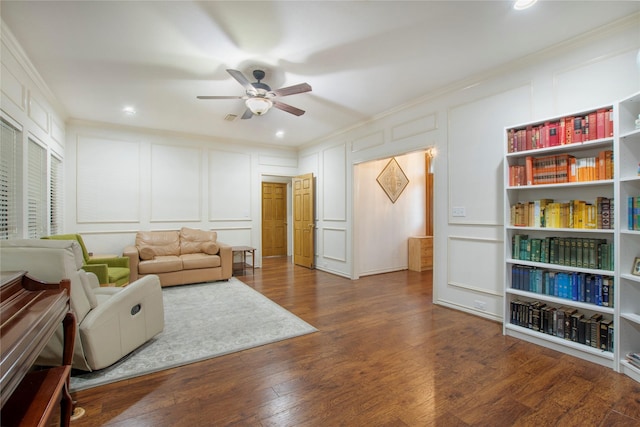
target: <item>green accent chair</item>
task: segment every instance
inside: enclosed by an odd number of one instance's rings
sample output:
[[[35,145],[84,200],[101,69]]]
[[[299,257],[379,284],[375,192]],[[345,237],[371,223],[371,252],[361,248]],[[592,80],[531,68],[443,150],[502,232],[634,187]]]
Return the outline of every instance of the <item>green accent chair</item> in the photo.
[[[42,239],[63,240],[74,240],[78,242],[82,250],[84,261],[82,269],[88,272],[94,273],[97,277],[100,284],[115,284],[115,286],[121,286],[126,285],[129,281],[130,270],[128,257],[98,257],[94,259],[87,250],[87,249],[80,234],[64,234],[44,237]]]

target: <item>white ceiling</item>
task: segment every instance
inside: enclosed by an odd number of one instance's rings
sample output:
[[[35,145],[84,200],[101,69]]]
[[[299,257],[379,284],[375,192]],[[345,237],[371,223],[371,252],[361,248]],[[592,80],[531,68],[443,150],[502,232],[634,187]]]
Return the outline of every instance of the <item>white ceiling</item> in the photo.
[[[3,22],[8,26],[70,118],[174,131],[294,147],[313,141],[425,96],[439,88],[492,69],[639,11],[640,1],[541,1],[531,9],[519,12],[512,9],[512,1],[230,1],[1,1],[0,10]],[[252,81],[251,70],[265,68],[265,81],[274,89],[307,81],[314,91],[278,99],[307,111],[299,117],[274,109],[263,116],[240,121],[245,108],[242,100],[197,100],[196,95],[244,95],[244,89],[225,71],[228,67],[240,70]],[[137,114],[129,117],[121,111],[126,106],[135,106]],[[235,122],[223,120],[229,113],[239,115]],[[284,139],[274,137],[277,130],[285,131]]]

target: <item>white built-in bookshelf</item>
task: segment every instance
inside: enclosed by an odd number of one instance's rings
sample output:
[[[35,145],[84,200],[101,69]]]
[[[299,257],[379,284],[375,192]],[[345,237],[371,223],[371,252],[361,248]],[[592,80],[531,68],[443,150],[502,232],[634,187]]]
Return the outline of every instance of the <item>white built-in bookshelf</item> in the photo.
[[[640,190],[640,119],[640,92],[619,102],[616,106],[616,127],[615,149],[618,154],[616,164],[616,193],[620,202],[620,219],[616,237],[619,256],[618,281],[618,306],[616,310],[618,327],[616,353],[619,370],[640,382],[640,369],[637,362],[635,367],[627,358],[629,354],[640,353],[640,276],[632,274],[635,259],[640,257]]]
[[[635,259],[640,256],[640,231],[633,229],[634,218],[640,211],[634,212],[631,203],[640,198],[640,129],[635,129],[640,112],[640,93],[615,104],[505,128],[504,197],[505,284],[503,333],[609,367],[640,381],[640,369],[628,361],[627,354],[640,353],[640,277],[632,274]]]

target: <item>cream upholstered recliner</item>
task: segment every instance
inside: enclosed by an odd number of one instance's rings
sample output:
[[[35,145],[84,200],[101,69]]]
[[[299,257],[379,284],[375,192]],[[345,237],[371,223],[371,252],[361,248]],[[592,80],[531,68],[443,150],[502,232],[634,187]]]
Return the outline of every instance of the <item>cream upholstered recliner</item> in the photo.
[[[48,282],[56,283],[65,277],[71,280],[71,308],[74,312],[78,323],[73,362],[73,368],[88,371],[98,370],[111,365],[144,343],[164,329],[164,312],[162,291],[158,277],[153,275],[146,276],[124,287],[100,287],[96,276],[81,269],[83,262],[82,251],[77,241],[25,239],[0,241],[0,270],[5,271],[26,271],[31,277]],[[62,354],[62,327],[50,341],[36,363],[43,366],[58,365]]]

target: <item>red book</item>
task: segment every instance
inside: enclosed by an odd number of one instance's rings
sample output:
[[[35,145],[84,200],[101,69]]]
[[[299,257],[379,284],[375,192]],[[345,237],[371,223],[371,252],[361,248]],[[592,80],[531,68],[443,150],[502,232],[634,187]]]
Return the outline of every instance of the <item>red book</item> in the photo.
[[[609,109],[605,115],[605,123],[604,121],[605,129],[605,138],[614,136],[613,135],[613,110]]]
[[[525,159],[525,167],[526,185],[533,185],[534,181],[533,174],[533,157],[528,155]]]
[[[572,142],[583,142],[582,133],[582,120],[584,120],[580,117],[577,117],[573,119],[573,135]]]
[[[601,109],[596,112],[596,135],[597,139],[605,138],[605,122],[606,110],[602,109]]]
[[[565,145],[566,143],[566,124],[564,119],[560,119],[558,126],[558,132],[559,144],[561,145]]]
[[[548,133],[548,146],[556,146],[560,144],[559,136],[558,134],[559,128],[559,124],[557,123],[549,123],[544,126],[546,126],[548,130],[547,135]]]
[[[533,129],[532,126],[527,126],[526,131],[526,150],[531,150],[532,148],[533,133]]]
[[[565,144],[570,144],[574,142],[573,139],[573,119],[572,117],[568,117],[564,119],[565,123],[565,136],[566,134]]]
[[[593,140],[597,139],[597,114],[595,111],[588,114],[588,125],[587,127],[588,131],[588,140]]]

